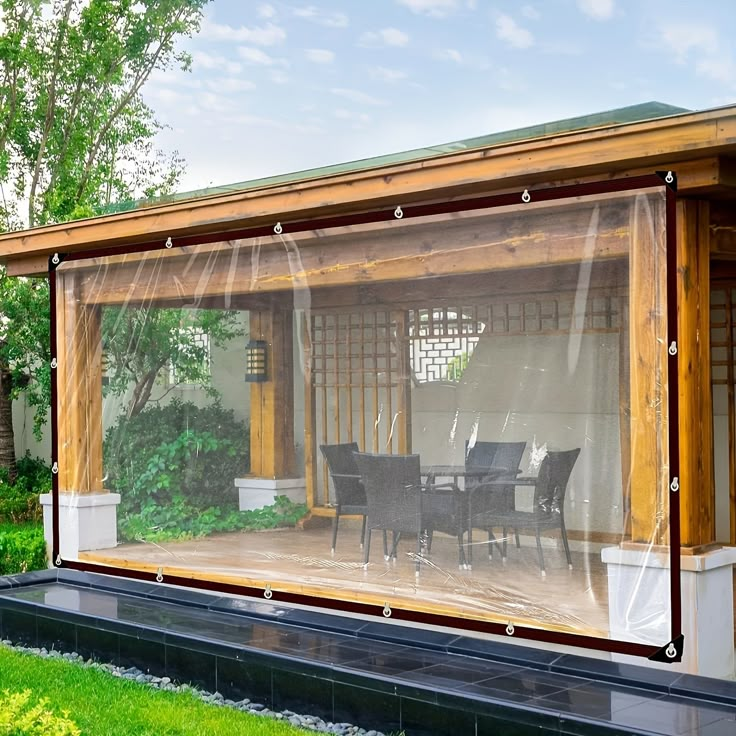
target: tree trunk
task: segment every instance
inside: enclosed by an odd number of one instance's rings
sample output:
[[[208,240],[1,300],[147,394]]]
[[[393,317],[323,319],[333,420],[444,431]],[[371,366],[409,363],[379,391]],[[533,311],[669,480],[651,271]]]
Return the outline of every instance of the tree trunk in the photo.
[[[6,370],[0,368],[0,468],[7,469],[10,480],[14,481],[17,475],[13,425],[11,392],[12,384],[12,375]]]

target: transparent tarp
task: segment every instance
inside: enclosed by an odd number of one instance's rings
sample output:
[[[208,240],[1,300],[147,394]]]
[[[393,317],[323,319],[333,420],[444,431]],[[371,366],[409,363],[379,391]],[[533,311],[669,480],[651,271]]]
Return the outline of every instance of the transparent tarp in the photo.
[[[55,272],[60,554],[65,559],[222,583],[309,596],[311,601],[356,602],[455,619],[530,628],[661,646],[670,640],[665,193],[655,188],[333,227],[262,237],[64,261]]]

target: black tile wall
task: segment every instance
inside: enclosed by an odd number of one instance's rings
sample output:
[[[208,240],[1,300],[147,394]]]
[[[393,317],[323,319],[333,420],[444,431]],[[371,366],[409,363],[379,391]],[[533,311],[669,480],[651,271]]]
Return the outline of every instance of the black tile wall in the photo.
[[[459,736],[594,735],[736,736],[736,683],[700,678],[669,671],[537,650],[512,644],[297,609],[266,602],[232,598],[80,572],[54,570],[0,579],[0,636],[18,643],[67,651],[186,682],[235,700],[246,698],[272,708],[307,713],[337,722],[347,721],[388,733],[403,731],[408,736]]]

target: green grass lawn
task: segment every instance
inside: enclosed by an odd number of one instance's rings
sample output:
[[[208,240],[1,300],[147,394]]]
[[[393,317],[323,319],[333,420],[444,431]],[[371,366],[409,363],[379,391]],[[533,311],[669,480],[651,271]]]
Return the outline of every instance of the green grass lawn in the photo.
[[[104,672],[56,659],[43,659],[35,655],[19,653],[0,645],[0,691],[20,692],[29,688],[33,693],[35,702],[42,696],[48,699],[50,709],[59,716],[64,709],[85,736],[232,736],[237,733],[252,736],[295,736],[312,732],[292,727],[288,724],[222,707],[205,704],[192,694],[158,691],[147,686],[115,677]]]
[[[19,522],[17,523],[1,521],[0,519],[0,533],[7,532],[13,532],[22,529],[30,529],[43,527],[41,522]]]

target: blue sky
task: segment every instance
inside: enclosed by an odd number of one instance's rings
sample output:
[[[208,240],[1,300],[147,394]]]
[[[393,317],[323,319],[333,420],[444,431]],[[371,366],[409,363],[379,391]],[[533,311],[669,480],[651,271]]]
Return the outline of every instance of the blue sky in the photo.
[[[194,58],[191,71],[158,73],[148,85],[143,96],[169,128],[160,135],[160,147],[179,150],[189,164],[181,190],[228,183],[440,143],[653,100],[697,110],[736,102],[736,2],[732,0],[523,0],[357,0],[353,2],[211,0],[200,33],[185,45]]]

